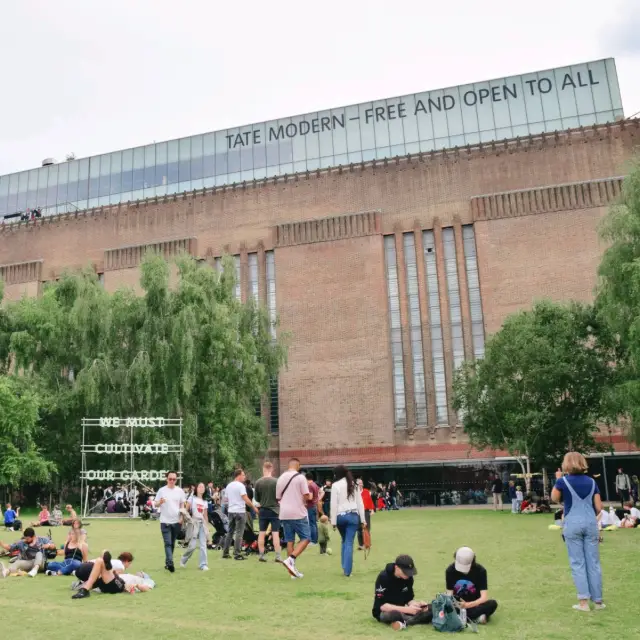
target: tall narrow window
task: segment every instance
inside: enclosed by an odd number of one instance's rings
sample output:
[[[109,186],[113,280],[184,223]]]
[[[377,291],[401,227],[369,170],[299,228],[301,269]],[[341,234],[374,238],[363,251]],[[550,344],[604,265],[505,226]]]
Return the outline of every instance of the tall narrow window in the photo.
[[[445,365],[441,315],[434,235],[433,231],[423,231],[423,242],[429,313],[432,359],[435,392],[436,418],[438,424],[448,424]]]
[[[427,426],[427,402],[425,380],[420,309],[415,241],[414,232],[403,234],[405,264],[407,279],[407,288],[410,316],[410,338],[413,368],[416,422],[417,426]]]
[[[248,256],[249,278],[249,295],[257,304],[259,301],[259,294],[258,271],[258,264],[257,253],[249,253]]]
[[[277,318],[276,303],[275,257],[273,251],[267,251],[265,255],[266,261],[267,308],[269,316],[272,340],[276,340],[276,322]],[[276,435],[279,431],[279,384],[278,377],[275,376],[270,379],[270,394],[269,398],[270,406],[270,432]]]
[[[457,369],[464,362],[464,345],[460,295],[458,277],[456,253],[455,236],[453,228],[445,228],[442,232],[445,268],[449,305],[453,360],[453,370]]]
[[[241,262],[239,254],[234,256],[236,272],[235,295],[236,298],[239,302],[241,299]]]
[[[406,402],[404,380],[404,368],[401,329],[397,263],[395,244],[395,239],[393,235],[385,236],[384,241],[390,317],[390,332],[392,363],[395,422],[395,427],[406,427]]]
[[[463,241],[468,287],[472,330],[473,352],[476,359],[483,358],[485,351],[485,340],[483,316],[477,259],[475,236],[473,225],[466,225],[462,227],[463,235]]]
[[[215,257],[214,260],[214,265],[215,269],[219,272],[222,272],[222,258],[220,257]]]

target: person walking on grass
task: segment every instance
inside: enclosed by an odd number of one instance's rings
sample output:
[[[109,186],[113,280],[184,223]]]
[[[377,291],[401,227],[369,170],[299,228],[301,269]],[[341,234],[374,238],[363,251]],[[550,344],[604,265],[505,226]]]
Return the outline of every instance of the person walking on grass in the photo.
[[[318,543],[318,514],[319,488],[314,480],[314,476],[312,472],[306,472],[306,477],[311,498],[306,502],[310,533],[310,542],[313,546]]]
[[[573,580],[577,590],[578,604],[572,605],[575,610],[589,612],[589,599],[593,602],[596,610],[605,608],[602,591],[602,575],[599,550],[599,534],[597,516],[602,511],[602,502],[596,482],[586,474],[588,468],[586,460],[583,455],[577,452],[570,452],[565,455],[562,466],[556,473],[556,483],[551,494],[551,499],[557,503],[563,502],[564,512],[563,534],[567,548]]]
[[[624,507],[624,503],[628,501],[630,496],[631,488],[631,482],[628,474],[624,473],[622,468],[618,468],[618,473],[616,477],[615,482],[616,491],[620,499],[622,508]]]
[[[289,462],[287,471],[279,477],[276,488],[276,497],[280,504],[280,520],[284,530],[285,539],[287,546],[288,557],[282,563],[293,578],[302,578],[303,574],[296,568],[296,560],[304,551],[310,542],[310,532],[306,502],[311,498],[307,481],[304,475],[300,473],[300,461],[296,458],[292,458]],[[294,546],[296,534],[299,539],[298,544]]]
[[[334,482],[332,486],[330,514],[333,527],[338,529],[342,539],[341,552],[341,561],[343,573],[347,577],[351,576],[353,563],[353,546],[356,533],[360,526],[367,527],[364,507],[361,494],[357,489],[351,472],[344,466],[340,465],[334,469]]]
[[[207,551],[208,529],[208,506],[205,497],[205,485],[201,482],[196,487],[193,494],[187,501],[187,507],[192,519],[192,531],[188,546],[180,561],[180,567],[185,568],[188,561],[193,554],[197,546],[199,546],[199,569],[202,571],[208,571]]]
[[[273,472],[273,464],[267,460],[263,465],[263,477],[256,481],[254,494],[255,500],[259,506],[259,534],[258,538],[259,562],[266,562],[265,553],[265,543],[266,533],[270,524],[275,554],[275,562],[281,562],[280,527],[279,511],[280,509],[276,496],[277,479],[272,476]]]
[[[182,509],[186,501],[186,497],[184,492],[181,488],[176,486],[177,478],[177,473],[173,471],[169,471],[166,475],[167,484],[158,491],[154,504],[160,510],[160,521],[165,553],[165,569],[173,573],[175,570],[173,555],[177,538],[180,531],[181,523],[180,509]]]
[[[229,551],[233,539],[234,541],[234,560],[243,560],[246,558],[241,555],[241,546],[246,519],[247,507],[257,514],[257,510],[247,495],[247,490],[245,485],[246,477],[244,470],[238,468],[234,473],[234,480],[228,484],[225,491],[228,502],[228,506],[229,528],[224,541],[222,558],[227,559],[231,557]]]
[[[375,509],[373,500],[369,489],[364,487],[363,480],[359,478],[356,482],[357,486],[362,498],[365,515],[365,519],[366,525],[369,530],[371,529],[371,515]],[[357,531],[358,541],[358,550],[364,550],[364,539],[362,526]]]

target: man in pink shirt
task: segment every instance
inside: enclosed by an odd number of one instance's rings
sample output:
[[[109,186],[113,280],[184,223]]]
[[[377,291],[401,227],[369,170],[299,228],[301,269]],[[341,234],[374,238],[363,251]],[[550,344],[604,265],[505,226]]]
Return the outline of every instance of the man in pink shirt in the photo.
[[[287,544],[288,557],[282,563],[293,578],[302,578],[303,574],[297,570],[295,563],[296,559],[305,549],[308,545],[310,540],[310,532],[307,508],[307,501],[312,498],[307,481],[304,475],[300,473],[300,461],[293,457],[289,463],[287,471],[279,477],[276,488],[276,497],[280,505],[280,521],[284,530],[284,537]],[[294,547],[296,533],[299,538],[298,544]]]

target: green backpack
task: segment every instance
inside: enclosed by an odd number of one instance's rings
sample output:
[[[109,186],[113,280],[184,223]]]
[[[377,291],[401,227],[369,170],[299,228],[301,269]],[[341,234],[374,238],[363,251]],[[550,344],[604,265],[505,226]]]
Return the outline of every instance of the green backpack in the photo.
[[[458,612],[459,610],[452,596],[445,594],[437,594],[436,598],[432,602],[432,624],[435,629],[440,632],[460,632],[465,630],[467,623],[462,620]],[[475,625],[471,625],[471,629],[476,632]]]

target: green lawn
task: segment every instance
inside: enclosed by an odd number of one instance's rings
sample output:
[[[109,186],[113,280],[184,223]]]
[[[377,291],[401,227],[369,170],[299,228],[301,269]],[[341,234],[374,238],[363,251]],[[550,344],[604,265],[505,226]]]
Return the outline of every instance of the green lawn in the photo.
[[[357,552],[353,577],[342,578],[339,561],[339,535],[332,535],[333,556],[320,556],[317,547],[308,549],[297,564],[305,574],[304,580],[291,580],[282,565],[258,563],[255,556],[245,562],[221,561],[219,552],[210,552],[208,574],[197,571],[197,552],[186,569],[171,575],[163,570],[163,555],[158,523],[92,520],[88,535],[93,556],[108,548],[116,554],[129,549],[136,558],[133,569],[149,571],[159,586],[151,593],[118,596],[94,595],[87,600],[71,601],[70,578],[11,578],[0,581],[0,626],[4,637],[14,640],[44,636],[49,640],[83,638],[163,638],[208,637],[278,639],[322,638],[328,640],[351,637],[374,638],[395,633],[371,618],[374,581],[379,570],[399,553],[411,553],[419,570],[415,588],[417,598],[428,600],[443,588],[444,570],[457,546],[471,545],[488,570],[490,595],[498,600],[500,607],[488,626],[480,628],[479,637],[508,639],[547,639],[625,637],[640,637],[640,624],[637,609],[640,575],[636,568],[640,530],[607,531],[601,547],[607,610],[585,614],[571,610],[576,598],[560,533],[547,530],[551,516],[513,516],[507,512],[430,509],[374,514],[372,526],[373,550],[367,561]],[[437,633],[430,627],[417,627],[405,632],[415,637]],[[56,542],[62,543],[64,531],[56,530]]]

